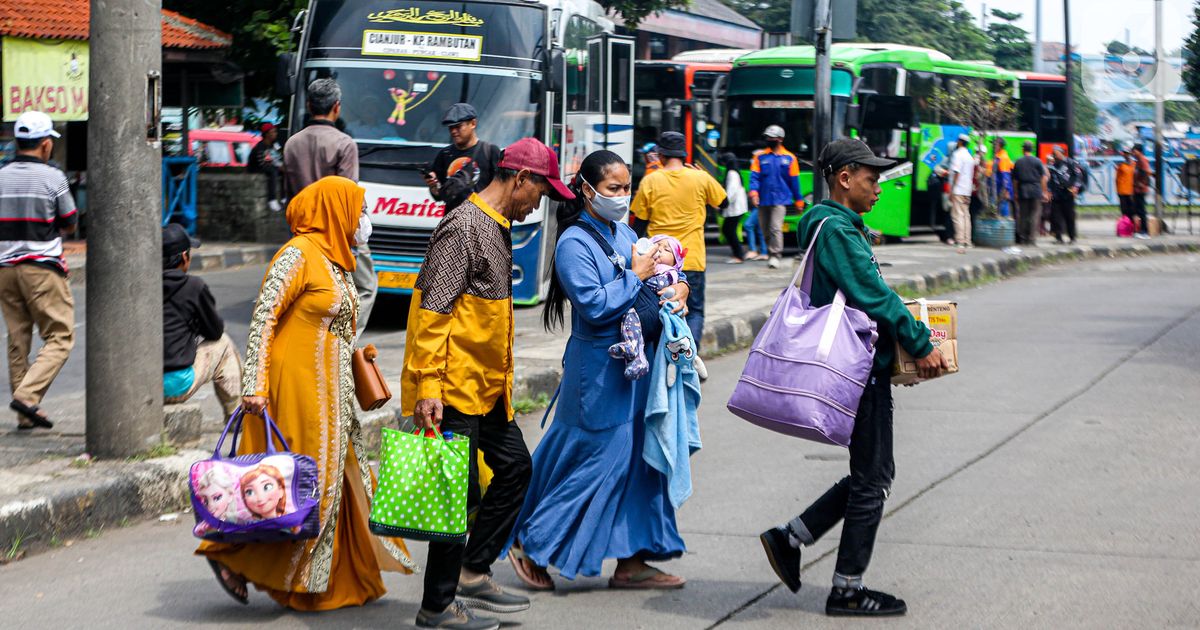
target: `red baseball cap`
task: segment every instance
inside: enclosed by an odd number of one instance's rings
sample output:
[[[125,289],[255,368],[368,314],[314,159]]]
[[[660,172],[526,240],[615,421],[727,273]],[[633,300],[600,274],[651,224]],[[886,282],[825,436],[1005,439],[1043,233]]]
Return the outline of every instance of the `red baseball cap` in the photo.
[[[527,170],[532,173],[546,178],[552,189],[550,196],[557,201],[573,200],[576,196],[561,182],[557,156],[554,150],[534,138],[522,138],[505,149],[498,167],[515,170]]]

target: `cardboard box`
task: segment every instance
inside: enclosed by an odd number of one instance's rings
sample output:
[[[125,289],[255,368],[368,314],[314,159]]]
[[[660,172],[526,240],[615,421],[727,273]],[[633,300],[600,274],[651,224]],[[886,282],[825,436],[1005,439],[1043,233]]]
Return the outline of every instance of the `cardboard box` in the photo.
[[[957,303],[949,301],[930,301],[914,300],[904,302],[910,311],[919,321],[923,321],[931,330],[934,344],[946,358],[951,367],[944,374],[958,373],[957,332]],[[897,343],[896,360],[893,370],[892,385],[912,384],[926,380],[919,377],[915,359]]]
[[[1155,216],[1147,216],[1147,233],[1151,236],[1158,236],[1162,234],[1162,222]]]

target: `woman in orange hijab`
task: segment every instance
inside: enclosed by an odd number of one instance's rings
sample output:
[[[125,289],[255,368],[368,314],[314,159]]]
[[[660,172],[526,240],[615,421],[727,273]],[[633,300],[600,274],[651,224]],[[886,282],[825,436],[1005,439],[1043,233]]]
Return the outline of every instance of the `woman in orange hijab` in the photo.
[[[320,531],[317,537],[306,541],[234,545],[203,542],[196,553],[207,557],[223,588],[239,602],[246,603],[249,582],[284,606],[299,610],[325,610],[364,604],[385,594],[381,570],[411,573],[415,566],[401,540],[376,538],[369,532],[368,517],[375,483],[364,455],[361,428],[357,420],[351,363],[358,299],[351,275],[356,265],[351,248],[364,213],[364,190],[349,179],[330,175],[303,189],[288,205],[286,217],[294,235],[275,256],[264,279],[252,318],[243,373],[243,408],[258,415],[265,407],[282,431],[292,451],[313,457],[319,467]],[[262,424],[247,419],[238,453],[264,452],[266,444]]]

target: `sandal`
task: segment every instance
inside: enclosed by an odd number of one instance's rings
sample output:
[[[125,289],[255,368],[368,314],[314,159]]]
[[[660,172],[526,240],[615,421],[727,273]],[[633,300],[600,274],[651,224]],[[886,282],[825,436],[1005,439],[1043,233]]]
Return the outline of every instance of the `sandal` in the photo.
[[[609,581],[609,588],[616,589],[645,590],[671,590],[683,588],[686,583],[686,579],[665,573],[655,567],[649,567],[635,574],[625,578],[620,578],[615,574]],[[660,575],[667,579],[659,579]]]
[[[732,257],[725,262],[728,264],[742,264],[746,261],[745,260],[741,258]]]
[[[544,568],[537,565],[526,555],[520,547],[513,545],[508,552],[509,560],[517,576],[529,591],[551,591],[555,590],[554,582]],[[538,582],[534,576],[540,573],[539,577],[545,577],[545,583]],[[531,572],[525,568],[526,564],[537,569]]]
[[[238,581],[239,576],[235,574],[229,569],[216,561],[210,559],[208,562],[219,583],[224,591],[228,594],[236,601],[244,605],[248,605],[248,596],[246,584],[244,580]],[[240,594],[236,589],[240,588],[242,592]]]
[[[764,257],[756,252],[752,251],[746,254],[744,258],[745,260],[750,261],[758,260]]]
[[[28,405],[18,400],[14,399],[10,402],[9,407],[31,423],[28,425],[18,425],[18,430],[27,430],[40,427],[41,428],[51,429],[54,425],[44,414],[40,413],[40,407],[36,405]]]

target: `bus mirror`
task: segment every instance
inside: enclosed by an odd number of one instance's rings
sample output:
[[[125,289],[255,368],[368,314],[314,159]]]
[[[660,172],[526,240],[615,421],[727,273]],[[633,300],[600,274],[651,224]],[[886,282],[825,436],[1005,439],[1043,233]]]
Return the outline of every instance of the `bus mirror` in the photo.
[[[289,97],[295,95],[295,78],[294,74],[295,64],[295,53],[287,52],[280,55],[277,62],[275,81],[275,91],[278,96],[283,97]]]
[[[718,128],[722,126],[724,113],[723,110],[723,104],[728,76],[723,74],[716,79],[711,90],[707,114],[708,120]]]
[[[861,125],[861,105],[856,103],[848,105],[846,115],[846,126],[855,129],[859,129]]]
[[[548,53],[548,71],[546,74],[547,87],[548,91],[559,93],[564,92],[564,88],[566,75],[566,63],[563,49],[559,48],[551,48]]]

